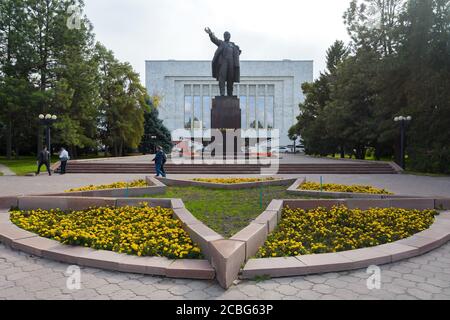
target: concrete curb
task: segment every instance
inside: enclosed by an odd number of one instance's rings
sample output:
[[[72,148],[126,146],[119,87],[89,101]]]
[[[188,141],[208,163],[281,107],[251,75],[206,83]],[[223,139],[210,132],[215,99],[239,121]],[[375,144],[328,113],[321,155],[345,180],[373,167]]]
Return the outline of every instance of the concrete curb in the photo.
[[[122,189],[109,189],[89,191],[71,192],[48,194],[52,196],[79,197],[109,198],[126,197],[124,198],[133,197],[139,197],[149,195],[163,194],[166,192],[167,186],[163,184],[155,178],[151,177],[146,177],[146,180],[149,187],[134,188]]]
[[[369,199],[383,199],[404,198],[409,198],[412,196],[404,195],[382,195],[362,193],[333,192],[323,191],[324,192],[318,191],[308,190],[304,190],[298,189],[306,182],[306,178],[304,179],[300,179],[296,180],[294,184],[289,187],[288,193],[295,195],[301,196],[316,197],[326,197],[339,199],[346,198]]]
[[[374,247],[336,253],[322,254],[283,258],[250,259],[242,270],[241,279],[253,279],[257,277],[280,277],[299,276],[335,272],[348,271],[366,268],[372,265],[383,265],[419,256],[438,248],[450,241],[450,212],[443,212],[437,217],[435,222],[430,228],[411,237],[403,240]],[[395,207],[420,210],[435,209],[434,203],[439,200],[427,199],[396,199],[392,203]],[[364,210],[375,206],[380,207],[391,207],[389,200],[362,200],[341,200],[342,205],[357,201],[359,206],[353,206]],[[301,208],[307,210],[313,207],[309,201],[285,201],[285,205],[290,204],[290,208]],[[336,203],[332,199],[327,203],[323,201],[317,202],[318,206],[331,207]],[[378,201],[381,205],[377,206]]]
[[[126,272],[175,278],[198,279],[211,280],[215,278],[215,272],[208,260],[171,260],[159,257],[140,257],[121,254],[109,251],[95,250],[88,248],[64,245],[59,242],[45,238],[19,228],[10,221],[8,213],[0,213],[0,241],[11,248],[40,257],[71,264],[76,264],[81,266],[97,268],[113,271]],[[48,197],[19,197],[19,209],[26,210],[39,208],[43,209],[80,210],[93,206],[102,206],[107,205],[111,206],[136,205],[143,202],[147,202],[154,206],[172,208],[172,199],[144,199],[80,198]]]
[[[203,182],[199,182],[191,180],[173,179],[161,178],[157,178],[160,182],[167,186],[179,186],[184,187],[188,186],[205,187],[213,189],[237,190],[245,188],[255,188],[267,186],[287,186],[291,184],[297,180],[295,179],[280,179],[271,181],[257,182],[248,183],[226,184],[220,184]]]
[[[0,208],[18,207],[25,210],[39,208],[43,209],[80,210],[95,206],[135,206],[143,202],[156,206],[173,209],[175,217],[181,221],[184,229],[201,249],[207,260],[172,260],[160,258],[129,256],[107,251],[101,251],[80,247],[65,246],[55,241],[40,237],[17,227],[9,221],[9,214],[0,214],[0,241],[13,248],[41,257],[68,263],[116,271],[181,278],[217,280],[222,287],[228,289],[242,272],[241,278],[250,279],[259,276],[281,277],[358,269],[374,264],[382,264],[394,262],[413,257],[437,248],[450,240],[450,213],[443,213],[430,229],[405,240],[376,247],[334,254],[316,255],[298,257],[267,259],[251,259],[264,244],[269,234],[275,230],[282,217],[283,208],[288,207],[292,209],[301,208],[306,210],[321,207],[331,208],[336,205],[345,205],[351,208],[369,209],[374,207],[385,208],[394,206],[409,209],[429,209],[450,210],[450,199],[405,198],[375,199],[293,200],[273,200],[266,210],[248,226],[230,239],[225,239],[193,216],[186,208],[181,199],[158,199],[107,197],[95,197],[91,195],[69,195],[65,194],[12,197],[0,198]],[[207,184],[184,180],[155,179],[147,176],[147,181],[152,184],[152,190],[164,190],[167,186],[162,182],[198,185],[223,188],[214,184]],[[280,185],[291,185],[297,188],[304,180],[289,179],[268,182]],[[237,189],[260,186],[264,183],[238,184]]]

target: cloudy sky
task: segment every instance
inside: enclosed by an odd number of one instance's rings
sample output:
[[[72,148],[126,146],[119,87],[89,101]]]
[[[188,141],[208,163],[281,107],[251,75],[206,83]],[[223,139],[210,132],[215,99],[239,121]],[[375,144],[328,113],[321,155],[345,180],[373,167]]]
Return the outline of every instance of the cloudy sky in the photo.
[[[215,50],[203,28],[209,26],[218,36],[222,36],[224,31],[231,31],[232,39],[243,49],[242,60],[277,60],[281,59],[304,60],[314,60],[315,77],[325,68],[325,50],[337,39],[349,41],[342,17],[351,0],[174,0],[85,0],[86,6],[84,12],[93,24],[97,39],[113,51],[120,60],[130,62],[141,75],[142,83],[145,79],[145,60],[211,60]]]

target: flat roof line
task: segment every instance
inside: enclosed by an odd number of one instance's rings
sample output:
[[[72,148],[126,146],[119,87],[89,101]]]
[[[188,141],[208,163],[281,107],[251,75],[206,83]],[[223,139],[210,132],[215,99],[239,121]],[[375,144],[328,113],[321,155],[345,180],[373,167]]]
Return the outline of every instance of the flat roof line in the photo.
[[[241,60],[241,62],[314,62],[314,60],[294,60],[287,59],[283,60]],[[209,60],[181,60],[170,59],[166,60],[145,60],[145,62],[212,62]]]

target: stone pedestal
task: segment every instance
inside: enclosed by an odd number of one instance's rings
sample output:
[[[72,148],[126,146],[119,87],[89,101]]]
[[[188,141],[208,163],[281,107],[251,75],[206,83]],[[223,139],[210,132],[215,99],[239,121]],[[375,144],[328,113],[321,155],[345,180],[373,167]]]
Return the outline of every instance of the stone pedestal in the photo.
[[[218,96],[213,99],[212,103],[211,120],[211,128],[214,130],[220,130],[222,134],[223,142],[223,152],[224,158],[235,158],[241,150],[238,150],[238,145],[235,144],[234,150],[227,150],[227,133],[232,133],[236,130],[241,129],[241,117],[240,100],[235,96],[231,97],[225,96]]]
[[[211,114],[212,120],[211,125],[212,129],[217,129],[222,130],[231,129],[235,130],[237,129],[241,129],[241,116],[240,101],[236,96],[230,97],[225,96],[225,97],[218,96],[213,99],[212,104],[212,109]]]

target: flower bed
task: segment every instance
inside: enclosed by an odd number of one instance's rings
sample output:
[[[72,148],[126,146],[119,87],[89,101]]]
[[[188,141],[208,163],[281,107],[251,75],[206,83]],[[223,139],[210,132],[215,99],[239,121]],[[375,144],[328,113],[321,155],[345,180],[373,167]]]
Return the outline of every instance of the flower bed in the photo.
[[[99,185],[91,185],[79,188],[72,189],[65,191],[68,192],[72,192],[93,191],[99,190],[116,189],[137,188],[143,188],[148,186],[147,181],[145,180],[135,180],[131,182],[116,182],[111,184]]]
[[[381,195],[391,195],[393,194],[384,189],[379,189],[372,186],[362,185],[353,185],[331,184],[323,184],[321,187],[321,183],[309,182],[304,182],[299,188],[300,190],[309,191],[317,191],[332,192],[355,193],[361,193]]]
[[[336,206],[331,209],[321,208],[308,211],[300,209],[293,210],[288,208],[284,210],[282,219],[276,231],[270,235],[264,247],[260,249],[257,256],[259,258],[282,257],[339,252],[376,246],[404,239],[429,228],[434,222],[437,212],[433,210],[418,211],[395,208],[361,210],[357,209],[351,210],[344,206]]]
[[[278,179],[272,178],[195,178],[197,179],[193,179],[193,181],[198,182],[210,183],[221,184],[233,184],[248,183],[263,182],[274,181]]]
[[[130,207],[114,208],[110,207],[92,208],[83,211],[65,212],[58,210],[52,210],[12,211],[10,215],[11,222],[23,229],[37,234],[40,236],[56,240],[64,244],[88,247],[99,250],[107,250],[131,255],[165,257],[172,259],[196,259],[201,258],[200,249],[192,241],[187,233],[183,230],[181,221],[174,218],[172,209],[148,207],[146,203],[139,207]]]

